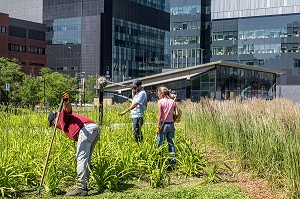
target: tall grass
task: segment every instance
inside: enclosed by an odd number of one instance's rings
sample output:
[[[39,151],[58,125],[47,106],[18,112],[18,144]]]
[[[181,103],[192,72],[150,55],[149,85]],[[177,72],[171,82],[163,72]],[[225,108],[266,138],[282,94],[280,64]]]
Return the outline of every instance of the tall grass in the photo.
[[[195,137],[195,140],[204,140],[220,144],[224,146],[235,154],[240,163],[241,169],[245,169],[253,171],[269,180],[273,186],[279,187],[284,189],[288,192],[288,196],[292,198],[300,198],[300,150],[299,146],[300,138],[300,105],[283,99],[278,99],[270,101],[261,100],[245,101],[229,101],[223,102],[204,99],[199,103],[184,102],[183,107],[183,114],[182,121]]]
[[[112,106],[104,108],[104,115],[100,139],[96,146],[93,156],[91,167],[91,176],[90,185],[96,188],[101,192],[107,189],[112,190],[117,190],[120,182],[125,182],[133,178],[145,180],[149,182],[149,186],[156,187],[163,187],[169,184],[169,177],[167,172],[169,156],[166,143],[162,148],[157,148],[155,138],[156,104],[150,104],[147,111],[143,128],[144,142],[139,144],[134,141],[131,120],[129,114],[122,117],[118,116],[118,113],[125,109],[129,104],[125,104]],[[46,155],[54,128],[50,128],[47,119],[48,114],[44,111],[36,112],[30,111],[26,111],[21,115],[16,115],[12,113],[3,112],[0,116],[0,193],[2,197],[7,196],[18,196],[26,191],[33,191],[38,185],[42,172]],[[51,193],[54,195],[63,191],[70,185],[74,184],[76,179],[76,164],[75,160],[76,148],[76,144],[65,136],[62,132],[58,130],[53,145],[42,190],[42,193]],[[176,139],[176,143],[178,146],[178,170],[181,175],[192,176],[197,175],[202,167],[198,166],[206,164],[205,157],[195,148],[184,149],[190,141],[182,131],[184,129],[178,128]],[[93,110],[81,109],[83,110],[75,110],[97,121],[99,117],[97,109]],[[188,158],[196,153],[196,158]]]
[[[184,102],[179,105],[181,112],[180,123],[176,123],[176,133],[175,138],[177,163],[175,171],[180,175],[189,176],[207,177],[206,181],[213,182],[217,181],[216,172],[216,165],[210,166],[207,158],[203,152],[203,145],[215,144],[222,145],[234,154],[239,161],[240,168],[245,170],[252,171],[269,180],[271,185],[285,189],[290,198],[299,198],[300,188],[300,167],[299,163],[300,153],[299,143],[300,133],[300,105],[281,99],[269,101],[260,100],[246,101],[215,101],[206,99],[198,103]],[[156,187],[161,187],[169,185],[168,162],[169,156],[166,145],[158,149],[156,143],[155,125],[157,108],[155,103],[149,103],[143,128],[144,142],[139,145],[134,141],[131,124],[131,120],[129,114],[119,118],[118,113],[126,108],[130,104],[124,104],[105,107],[100,139],[93,154],[90,185],[97,188],[101,192],[106,189],[117,190],[120,182],[125,182],[132,179],[141,179],[149,182],[149,186]],[[39,182],[53,129],[48,127],[47,112],[35,112],[22,110],[19,114],[1,112],[0,117],[0,196],[19,196],[22,191],[34,190]],[[76,164],[75,160],[76,144],[69,139],[59,130],[56,135],[44,182],[43,189],[55,195],[76,181]],[[99,115],[97,109],[93,110],[82,109],[76,111],[98,121]]]

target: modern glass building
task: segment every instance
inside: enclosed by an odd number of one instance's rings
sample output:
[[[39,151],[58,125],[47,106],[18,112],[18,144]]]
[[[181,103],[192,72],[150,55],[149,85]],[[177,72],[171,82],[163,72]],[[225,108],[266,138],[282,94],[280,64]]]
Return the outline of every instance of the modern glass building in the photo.
[[[276,78],[283,74],[282,72],[270,69],[256,67],[232,63],[230,62],[218,61],[196,66],[161,74],[141,78],[143,85],[148,93],[148,100],[157,100],[155,92],[158,87],[163,85],[177,92],[177,100],[187,99],[191,99],[191,101],[199,101],[200,99],[205,97],[220,100],[224,100],[233,99],[238,97],[242,100],[247,100],[255,98],[261,98],[269,100],[276,98]],[[131,93],[130,85],[133,81],[123,81],[124,86],[116,85],[108,85],[105,89],[109,97],[113,93],[113,98],[115,102],[121,102],[126,100],[126,97],[129,97]]]
[[[44,0],[44,22],[47,26],[48,30],[46,37],[48,43],[47,56],[48,66],[57,71],[74,75],[82,74],[85,76],[90,76],[105,75],[115,82],[141,77],[158,73],[164,68],[169,67],[169,52],[168,48],[169,36],[169,5],[168,1],[163,0],[159,1],[153,0],[72,0],[58,1]]]
[[[170,22],[170,39],[171,61],[171,68],[183,68],[201,64],[203,63],[203,48],[201,48],[201,1],[197,0],[170,0],[170,15],[171,13]]]
[[[300,13],[300,1],[288,0],[283,1],[279,0],[274,0],[270,1],[264,0],[247,0],[242,2],[238,0],[230,0],[226,1],[220,0],[212,0],[212,46],[211,44],[212,56],[211,61],[223,60],[245,64],[260,67],[264,67],[283,70],[287,72],[278,79],[278,84],[285,85],[300,85]]]

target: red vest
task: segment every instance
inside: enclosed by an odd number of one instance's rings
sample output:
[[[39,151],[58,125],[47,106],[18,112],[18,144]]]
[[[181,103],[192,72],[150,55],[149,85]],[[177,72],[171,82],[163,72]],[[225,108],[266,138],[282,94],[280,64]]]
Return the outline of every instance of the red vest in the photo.
[[[84,116],[78,114],[74,112],[68,113],[67,112],[65,107],[63,107],[60,114],[58,123],[57,128],[58,128],[64,132],[69,138],[75,141],[78,141],[78,135],[80,130],[84,125],[86,123],[94,123],[94,121]]]

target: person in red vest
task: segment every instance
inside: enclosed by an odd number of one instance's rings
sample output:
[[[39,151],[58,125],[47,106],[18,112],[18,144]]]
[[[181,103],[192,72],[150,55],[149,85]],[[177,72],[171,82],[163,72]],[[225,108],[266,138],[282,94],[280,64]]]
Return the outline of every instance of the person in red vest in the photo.
[[[69,101],[69,95],[64,92],[63,95],[63,107],[60,113],[52,112],[49,114],[48,119],[50,126],[54,126],[57,121],[57,128],[61,130],[71,139],[77,142],[77,151],[76,155],[77,165],[77,185],[75,189],[67,193],[66,192],[66,196],[84,196],[88,195],[88,190],[87,185],[89,177],[89,168],[91,161],[92,153],[98,140],[99,140],[100,136],[99,132],[100,128],[98,124],[91,119],[82,115],[76,113],[72,111],[72,107]]]

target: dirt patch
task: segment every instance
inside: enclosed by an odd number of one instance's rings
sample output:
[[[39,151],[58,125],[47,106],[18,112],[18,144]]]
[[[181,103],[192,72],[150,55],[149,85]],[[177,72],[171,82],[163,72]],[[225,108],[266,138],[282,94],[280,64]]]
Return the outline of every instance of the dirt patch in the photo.
[[[268,187],[267,182],[266,180],[256,177],[249,177],[251,176],[247,173],[245,172],[241,172],[235,177],[237,177],[238,185],[242,191],[243,191],[249,195],[257,199],[277,199],[284,198],[283,194],[279,193],[276,193]]]
[[[224,149],[220,147],[214,147],[205,145],[205,150],[201,149],[206,152],[204,153],[209,159],[210,163],[219,162],[221,163],[224,162],[231,168],[230,172],[224,165],[220,164],[218,168],[218,175],[221,177],[222,181],[229,182],[235,184],[245,193],[251,197],[258,199],[285,199],[285,194],[279,190],[273,190],[268,186],[268,182],[264,179],[256,177],[245,171],[240,172],[238,161],[234,159],[232,154]],[[233,160],[231,161],[226,161],[227,160]]]

